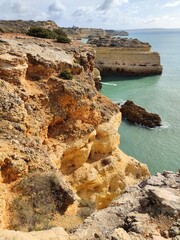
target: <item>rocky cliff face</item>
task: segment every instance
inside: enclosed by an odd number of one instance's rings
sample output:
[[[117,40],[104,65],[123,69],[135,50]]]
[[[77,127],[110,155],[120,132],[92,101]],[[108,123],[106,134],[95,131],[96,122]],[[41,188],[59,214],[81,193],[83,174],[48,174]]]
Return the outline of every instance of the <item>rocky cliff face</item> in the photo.
[[[147,75],[154,75],[162,73],[162,67],[160,63],[160,57],[159,53],[155,52],[151,52],[151,46],[147,43],[143,43],[136,39],[116,38],[111,38],[99,38],[91,39],[87,42],[94,45],[96,50],[96,59],[95,66],[99,69],[102,74],[112,73],[122,75],[132,76]]]
[[[150,175],[146,166],[126,155],[118,147],[120,140],[118,130],[121,119],[121,114],[118,107],[96,90],[93,73],[95,53],[93,49],[87,46],[74,42],[70,45],[56,43],[51,40],[40,39],[19,35],[5,35],[1,35],[0,48],[0,159],[0,227],[4,229],[11,229],[27,231],[45,229],[55,226],[70,228],[77,224],[94,209],[100,209],[105,207],[116,197],[124,191],[125,187],[136,183]],[[73,75],[73,80],[60,79],[59,74],[68,69]]]

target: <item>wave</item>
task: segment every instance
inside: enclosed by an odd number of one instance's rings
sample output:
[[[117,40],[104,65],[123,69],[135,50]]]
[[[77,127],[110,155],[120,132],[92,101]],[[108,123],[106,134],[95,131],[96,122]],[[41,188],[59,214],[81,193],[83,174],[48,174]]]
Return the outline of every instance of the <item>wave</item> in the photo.
[[[160,128],[165,129],[172,127],[171,126],[171,124],[167,122],[162,122],[162,124]]]
[[[160,131],[164,129],[168,129],[171,128],[171,124],[167,122],[162,122],[161,124],[163,125],[160,126],[153,129],[159,131]]]
[[[118,85],[114,83],[101,82],[103,85],[116,86]]]
[[[123,99],[116,99],[112,101],[114,102],[113,103],[117,104],[121,106],[122,105],[127,101]]]

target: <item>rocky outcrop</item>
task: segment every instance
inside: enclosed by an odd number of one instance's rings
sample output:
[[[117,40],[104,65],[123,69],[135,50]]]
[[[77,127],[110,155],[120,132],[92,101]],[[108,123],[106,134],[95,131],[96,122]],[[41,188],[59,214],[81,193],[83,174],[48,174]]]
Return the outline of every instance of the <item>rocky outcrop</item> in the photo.
[[[96,50],[96,58],[95,67],[99,69],[102,75],[108,73],[122,75],[130,76],[149,75],[156,75],[162,73],[162,67],[160,63],[160,57],[159,53],[155,52],[151,52],[151,46],[147,43],[140,42],[136,39],[118,38],[108,38],[104,38],[90,39],[88,43],[94,45]]]
[[[121,114],[117,106],[108,99],[100,94],[95,87],[94,61],[96,52],[88,46],[75,42],[68,44],[60,44],[52,40],[40,39],[20,35],[8,34],[1,35],[0,48],[0,135],[0,228],[27,231],[47,229],[53,226],[60,226],[69,229],[78,224],[95,209],[100,209],[106,207],[116,197],[123,192],[126,187],[136,183],[149,176],[147,166],[124,154],[119,148],[120,139],[118,131],[121,120]],[[60,75],[65,69],[73,73],[73,80],[61,79]]]
[[[0,20],[0,33],[21,33],[26,34],[31,27],[41,27],[46,28],[52,30],[58,28],[58,27],[55,22],[51,21],[52,20],[44,21],[37,21],[29,20],[31,21],[15,20]]]
[[[142,182],[138,185],[128,188],[123,195],[114,200],[108,208],[96,212],[86,219],[83,225],[79,226],[72,235],[70,239],[73,240],[85,240],[96,239],[131,240],[170,239],[179,239],[180,235],[180,173],[165,172],[162,174],[158,174]]]
[[[102,86],[101,79],[100,71],[96,68],[94,68],[93,71],[94,78],[95,84],[95,86],[98,91],[101,90]]]
[[[120,106],[120,110],[123,118],[132,123],[151,128],[155,128],[156,127],[161,126],[161,119],[158,114],[150,113],[148,112],[143,108],[133,103],[133,101],[127,100],[124,104]]]

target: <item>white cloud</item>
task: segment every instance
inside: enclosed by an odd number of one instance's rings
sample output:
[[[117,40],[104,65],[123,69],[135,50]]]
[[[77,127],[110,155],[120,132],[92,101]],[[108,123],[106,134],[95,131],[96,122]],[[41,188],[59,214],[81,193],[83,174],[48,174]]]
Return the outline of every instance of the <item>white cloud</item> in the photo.
[[[56,2],[52,3],[50,6],[49,4],[48,10],[49,12],[53,14],[53,13],[58,14],[64,12],[66,8],[65,7],[62,3],[58,2]]]
[[[164,8],[167,7],[175,7],[180,5],[180,0],[175,0],[167,3],[163,6]]]
[[[127,3],[130,1],[126,0],[104,0],[104,2],[96,9],[102,11],[107,11],[108,10],[113,6],[119,5],[120,7],[123,3]]]
[[[28,8],[27,4],[23,1],[15,1],[17,2],[13,2],[11,6],[11,11],[17,14],[21,14],[25,13],[28,9]]]
[[[73,11],[73,16],[75,17],[77,17],[88,16],[86,15],[90,13],[94,10],[92,8],[88,7],[79,7],[74,13]]]
[[[180,28],[180,17],[179,13],[180,5],[180,0],[153,0],[145,2],[142,0],[94,0],[87,1],[83,0],[0,0],[0,19],[13,20],[17,19],[30,20],[45,20],[52,19],[60,26],[67,26],[67,27],[75,25],[81,27],[90,27],[114,29],[125,29],[153,27],[154,28],[158,27],[171,28]]]

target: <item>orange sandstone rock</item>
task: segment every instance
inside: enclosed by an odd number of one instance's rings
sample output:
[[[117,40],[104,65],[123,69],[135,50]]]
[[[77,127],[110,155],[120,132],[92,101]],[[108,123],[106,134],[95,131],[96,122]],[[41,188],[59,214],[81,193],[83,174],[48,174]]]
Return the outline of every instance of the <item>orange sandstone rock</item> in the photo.
[[[0,56],[0,166],[0,228],[26,231],[46,229],[52,226],[64,226],[63,214],[68,220],[68,227],[74,226],[73,216],[83,217],[96,208],[100,209],[108,206],[112,199],[122,193],[126,186],[136,183],[150,175],[146,166],[126,155],[119,148],[120,137],[118,133],[121,117],[118,107],[96,90],[93,75],[95,53],[93,49],[76,42],[67,45],[56,43],[52,40],[38,39],[27,37],[5,36],[0,36],[4,42],[0,42],[0,48],[4,50]],[[59,78],[59,74],[67,68],[73,73],[73,80],[66,80]]]

